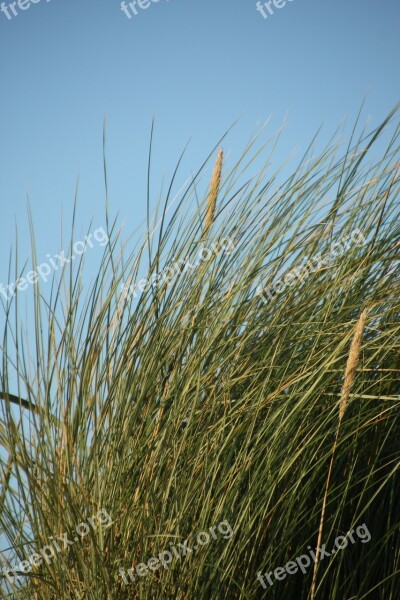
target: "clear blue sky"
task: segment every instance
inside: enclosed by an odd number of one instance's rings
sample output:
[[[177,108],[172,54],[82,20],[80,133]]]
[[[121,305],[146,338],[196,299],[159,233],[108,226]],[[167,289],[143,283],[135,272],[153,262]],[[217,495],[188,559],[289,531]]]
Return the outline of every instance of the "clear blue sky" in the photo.
[[[182,183],[235,118],[243,117],[226,144],[237,155],[257,123],[273,114],[271,133],[287,116],[282,157],[295,147],[304,148],[322,122],[327,139],[346,115],[353,120],[366,93],[365,118],[370,114],[372,126],[378,123],[399,99],[400,9],[399,0],[292,0],[265,20],[256,10],[255,0],[161,0],[129,19],[122,12],[119,0],[39,0],[10,20],[0,12],[1,95],[0,128],[0,283],[7,279],[7,257],[15,238],[14,226],[18,222],[22,259],[29,255],[26,195],[30,198],[36,228],[39,261],[60,251],[60,218],[63,213],[66,233],[69,228],[76,178],[80,175],[78,231],[85,231],[93,216],[93,228],[104,226],[104,192],[102,166],[102,119],[106,116],[111,216],[118,211],[126,222],[126,233],[132,232],[145,215],[146,163],[151,119],[156,117],[153,196],[154,205],[163,175],[170,175],[185,142],[194,137],[179,179]]]

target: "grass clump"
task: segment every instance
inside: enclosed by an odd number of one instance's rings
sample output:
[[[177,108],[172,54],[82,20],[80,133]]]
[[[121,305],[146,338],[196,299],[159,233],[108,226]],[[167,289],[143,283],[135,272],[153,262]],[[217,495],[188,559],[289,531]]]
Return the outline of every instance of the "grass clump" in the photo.
[[[53,282],[48,298],[38,284],[34,288],[30,337],[25,335],[19,294],[3,305],[5,325],[2,339],[0,445],[0,512],[2,536],[9,542],[2,550],[3,568],[25,561],[64,533],[73,541],[78,523],[89,523],[89,530],[48,560],[40,561],[17,579],[1,574],[0,597],[50,599],[255,599],[265,594],[268,598],[397,599],[399,585],[400,333],[398,125],[396,108],[376,130],[353,138],[342,156],[333,141],[315,157],[312,146],[286,179],[266,167],[254,176],[252,160],[267,153],[267,146],[257,146],[258,136],[252,139],[234,165],[219,151],[204,201],[197,201],[205,164],[192,179],[170,212],[174,175],[158,221],[148,219],[146,239],[128,255],[118,250],[120,236],[114,223],[108,226],[108,243],[94,281],[85,291],[82,281],[82,263],[70,263]],[[371,537],[367,544],[359,540],[328,558],[264,587],[256,574],[271,572],[324,543],[331,550],[338,535],[343,535],[365,523]],[[136,566],[169,551],[172,560],[154,569]],[[120,293],[123,283],[139,281],[143,271],[147,279],[132,294]],[[179,557],[172,551],[184,542],[199,549]],[[209,541],[200,547],[198,532],[208,532]],[[382,150],[381,136],[391,136]],[[133,567],[134,581],[126,574]]]

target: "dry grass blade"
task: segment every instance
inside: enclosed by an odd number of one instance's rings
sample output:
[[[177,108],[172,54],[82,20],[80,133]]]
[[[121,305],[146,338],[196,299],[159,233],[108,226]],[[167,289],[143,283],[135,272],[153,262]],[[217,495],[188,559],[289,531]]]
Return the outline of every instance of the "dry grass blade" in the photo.
[[[7,392],[0,391],[0,399],[6,400],[6,401],[19,406],[19,405],[23,407],[33,411],[37,410],[37,407],[32,403],[28,401],[13,394],[11,394]]]

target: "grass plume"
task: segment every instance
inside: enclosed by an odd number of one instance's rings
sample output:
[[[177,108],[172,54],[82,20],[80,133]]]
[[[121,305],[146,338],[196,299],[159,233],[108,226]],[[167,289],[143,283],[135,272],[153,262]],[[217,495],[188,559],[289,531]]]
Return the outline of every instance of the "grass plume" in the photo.
[[[340,424],[345,413],[350,395],[350,390],[356,376],[356,372],[359,360],[360,353],[363,333],[364,331],[366,319],[368,313],[366,309],[362,311],[356,326],[350,349],[345,371],[343,387],[341,393],[339,415],[339,424]]]
[[[205,217],[205,228],[204,237],[207,238],[210,229],[213,222],[216,208],[216,204],[219,191],[220,187],[222,168],[223,160],[223,149],[221,148],[218,153],[216,161],[214,167],[209,187],[209,191],[207,201],[207,209]]]

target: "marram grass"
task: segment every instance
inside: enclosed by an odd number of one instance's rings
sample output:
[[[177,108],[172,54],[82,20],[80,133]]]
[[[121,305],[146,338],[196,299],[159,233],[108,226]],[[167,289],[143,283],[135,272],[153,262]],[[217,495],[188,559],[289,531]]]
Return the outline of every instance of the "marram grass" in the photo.
[[[400,413],[399,146],[398,112],[395,108],[378,129],[353,138],[343,155],[333,142],[317,155],[310,149],[285,180],[280,170],[270,173],[270,151],[253,137],[236,163],[213,151],[209,158],[216,166],[199,208],[196,201],[206,166],[202,167],[170,211],[166,196],[162,224],[157,230],[150,220],[143,244],[128,255],[119,250],[120,237],[114,225],[109,225],[109,240],[94,281],[85,287],[84,265],[72,263],[46,285],[38,285],[2,304],[5,324],[1,343],[0,396],[0,502],[2,553],[1,597],[44,600],[81,599],[269,599],[397,600],[400,585],[399,510]],[[256,574],[273,572],[320,543],[331,549],[335,539],[365,523],[372,537],[366,544],[358,540],[330,557],[263,587]],[[72,539],[76,527],[104,509],[113,523],[101,524],[48,560],[32,565],[31,556],[65,533]],[[223,522],[234,532],[229,536],[218,533],[195,551],[153,570],[142,565],[186,540],[192,548],[197,535]],[[149,282],[136,297],[121,296],[122,282],[139,280],[144,271]],[[289,276],[268,299],[270,287],[313,258],[316,267],[294,281]],[[5,571],[25,560],[32,566],[19,580],[6,576]],[[182,269],[163,279],[158,276],[176,262]],[[340,239],[344,251],[322,261]],[[121,574],[132,568],[136,580],[126,585]],[[266,167],[257,174],[254,161],[265,155]],[[28,303],[33,318],[26,324],[22,304]]]

